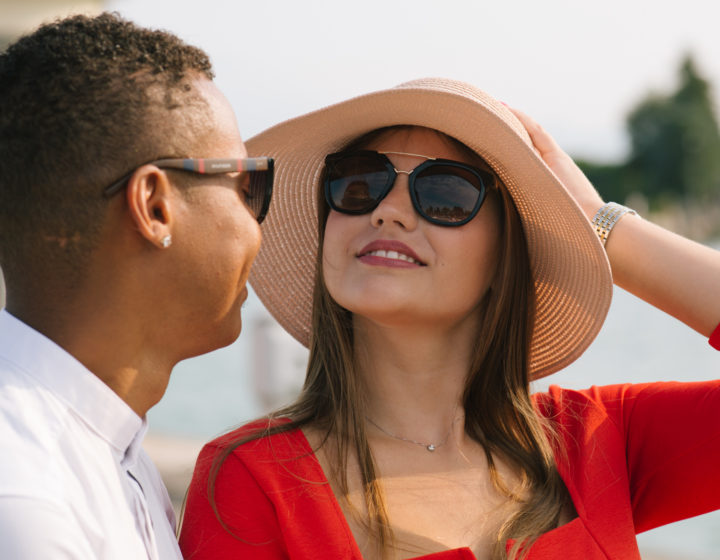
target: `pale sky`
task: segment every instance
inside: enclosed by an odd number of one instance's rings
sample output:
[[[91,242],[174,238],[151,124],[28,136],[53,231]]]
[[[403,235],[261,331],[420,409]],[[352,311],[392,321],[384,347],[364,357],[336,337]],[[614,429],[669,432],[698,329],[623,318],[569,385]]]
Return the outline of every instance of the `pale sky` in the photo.
[[[704,0],[607,0],[603,3],[574,0],[518,0],[487,2],[476,0],[315,0],[237,1],[207,0],[110,0],[108,7],[143,25],[171,30],[209,53],[216,68],[217,82],[233,103],[245,139],[275,123],[350,97],[388,87],[413,79],[433,75],[468,81],[511,105],[521,108],[539,120],[571,154],[605,160],[622,156],[626,149],[624,115],[651,90],[663,93],[675,85],[679,63],[685,51],[693,53],[703,75],[713,82],[716,106],[720,106],[720,3]]]

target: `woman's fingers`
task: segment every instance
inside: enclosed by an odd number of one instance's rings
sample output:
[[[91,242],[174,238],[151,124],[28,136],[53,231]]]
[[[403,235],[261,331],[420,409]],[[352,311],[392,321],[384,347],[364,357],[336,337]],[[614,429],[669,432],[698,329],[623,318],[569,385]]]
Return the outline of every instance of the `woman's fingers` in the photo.
[[[518,109],[508,107],[513,114],[518,118],[527,131],[536,149],[544,160],[546,156],[555,155],[554,152],[562,150],[555,141],[540,124],[531,117]]]
[[[510,111],[518,118],[527,131],[538,154],[544,161],[584,211],[588,219],[592,219],[595,213],[603,204],[602,199],[588,179],[567,153],[559,146],[551,135],[538,123],[522,111],[509,107]]]

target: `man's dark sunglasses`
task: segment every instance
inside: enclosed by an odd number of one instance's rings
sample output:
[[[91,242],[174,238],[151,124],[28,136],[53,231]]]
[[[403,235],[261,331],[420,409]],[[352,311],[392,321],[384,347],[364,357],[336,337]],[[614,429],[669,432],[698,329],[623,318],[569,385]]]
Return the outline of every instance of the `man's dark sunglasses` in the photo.
[[[249,209],[260,224],[269,210],[273,186],[274,159],[267,157],[255,157],[238,159],[162,159],[149,162],[143,165],[154,165],[159,168],[177,170],[200,174],[240,173],[239,180],[247,184],[240,184],[240,189],[245,192],[245,201]],[[108,199],[124,188],[137,168],[103,189],[103,195]]]
[[[495,186],[495,175],[489,172],[457,161],[429,158],[410,172],[397,170],[385,154],[417,155],[397,152],[355,151],[330,154],[325,159],[324,191],[327,202],[332,209],[342,213],[356,215],[368,213],[374,210],[392,189],[398,173],[408,174],[409,187],[412,203],[418,214],[431,223],[443,226],[459,226],[468,222],[476,215],[484,200],[488,189]]]

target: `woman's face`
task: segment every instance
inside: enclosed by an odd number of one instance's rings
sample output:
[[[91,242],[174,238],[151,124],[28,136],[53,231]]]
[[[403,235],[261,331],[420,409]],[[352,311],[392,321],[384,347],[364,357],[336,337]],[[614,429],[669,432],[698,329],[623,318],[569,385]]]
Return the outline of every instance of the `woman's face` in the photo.
[[[441,327],[452,327],[470,318],[490,286],[497,267],[500,232],[498,203],[495,193],[490,193],[476,216],[467,224],[457,227],[445,227],[432,224],[418,215],[411,202],[407,174],[399,173],[390,192],[371,213],[360,215],[344,215],[331,210],[327,220],[323,246],[323,266],[325,283],[330,294],[336,302],[357,315],[386,326],[418,325],[428,323]],[[443,135],[431,129],[413,127],[388,131],[361,148],[370,150],[400,152],[453,160],[473,165],[479,164]],[[422,157],[387,154],[397,170],[410,171],[425,161]]]

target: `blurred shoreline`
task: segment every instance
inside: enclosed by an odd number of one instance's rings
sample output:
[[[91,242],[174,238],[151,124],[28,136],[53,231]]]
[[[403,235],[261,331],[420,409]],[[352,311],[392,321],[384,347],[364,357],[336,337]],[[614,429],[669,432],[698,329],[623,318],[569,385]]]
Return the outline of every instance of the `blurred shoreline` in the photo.
[[[673,204],[656,211],[648,211],[647,202],[643,202],[642,197],[632,197],[625,203],[636,210],[642,216],[662,227],[683,236],[701,243],[717,246],[717,241],[720,237],[720,203],[712,204],[702,204],[698,202],[690,202],[686,204]]]
[[[179,523],[183,503],[197,457],[205,441],[198,438],[165,435],[150,432],[145,435],[143,447],[157,467],[167,488]]]

